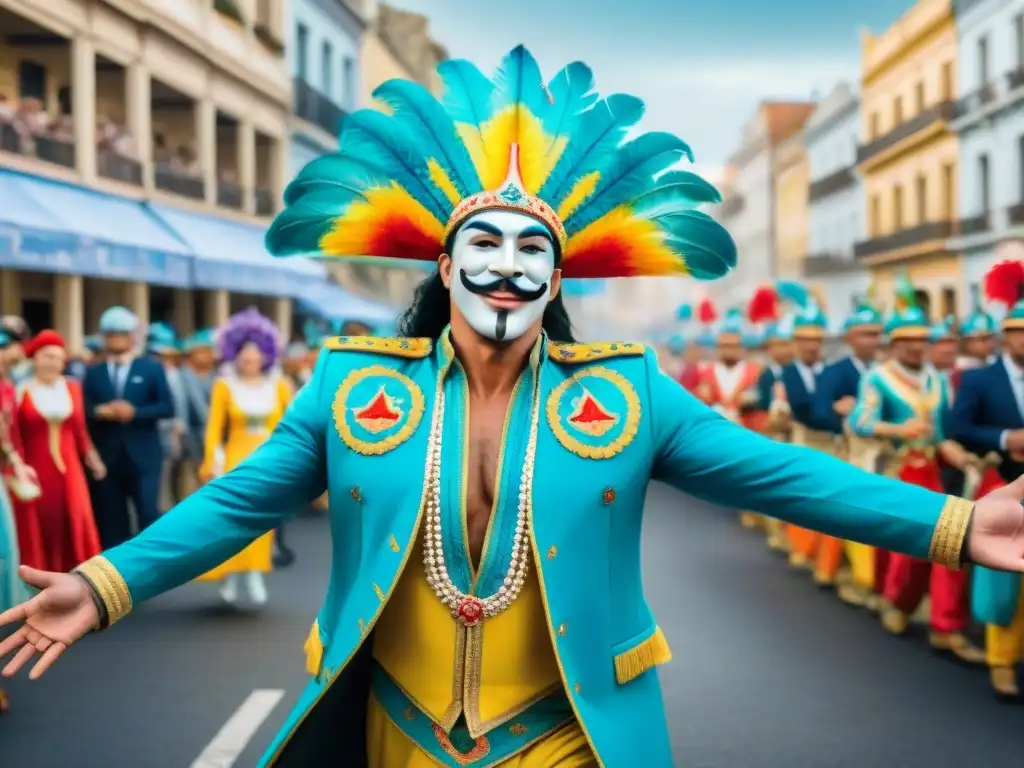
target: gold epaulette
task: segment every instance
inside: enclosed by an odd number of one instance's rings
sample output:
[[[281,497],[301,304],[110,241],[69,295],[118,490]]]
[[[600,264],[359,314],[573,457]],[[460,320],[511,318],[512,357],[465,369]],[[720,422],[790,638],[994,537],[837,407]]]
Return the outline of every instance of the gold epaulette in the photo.
[[[324,348],[331,351],[352,351],[406,358],[425,358],[430,354],[433,346],[433,341],[428,338],[402,338],[363,336],[340,336],[327,339],[324,343]]]
[[[549,357],[555,361],[567,364],[582,364],[612,358],[630,356],[643,356],[647,348],[643,343],[629,342],[609,342],[585,343],[551,342],[548,348]]]

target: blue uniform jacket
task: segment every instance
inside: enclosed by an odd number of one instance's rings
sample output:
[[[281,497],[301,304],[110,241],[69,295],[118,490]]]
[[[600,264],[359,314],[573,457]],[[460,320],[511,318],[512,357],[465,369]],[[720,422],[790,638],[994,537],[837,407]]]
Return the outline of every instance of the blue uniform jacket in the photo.
[[[616,678],[614,658],[646,642],[657,630],[641,581],[641,527],[648,482],[660,479],[693,496],[727,507],[754,510],[809,528],[923,558],[947,551],[933,543],[953,538],[957,554],[962,543],[951,526],[962,524],[971,507],[961,500],[865,473],[824,454],[764,438],[716,414],[659,369],[655,353],[637,344],[548,344],[542,338],[534,352],[541,406],[529,530],[552,642],[567,696],[602,767],[670,766],[673,762],[657,673],[654,667],[622,684]],[[309,384],[300,391],[270,439],[230,473],[211,482],[130,541],[107,552],[91,565],[121,602],[104,601],[115,614],[197,577],[225,560],[328,490],[334,565],[311,644],[323,658],[260,766],[309,765],[288,746],[308,741],[303,726],[322,722],[331,753],[347,765],[362,765],[366,739],[359,713],[367,698],[366,642],[413,550],[422,517],[425,456],[439,381],[446,391],[445,434],[464,428],[467,391],[464,375],[446,335],[439,340],[343,338],[329,341]],[[512,418],[501,456],[512,455],[496,493],[516,495],[529,418]],[[442,486],[446,494],[458,492],[462,440],[445,440]],[[494,525],[510,538],[514,528],[514,502]],[[338,711],[325,719],[314,714],[332,707]]]
[[[1011,481],[1024,474],[1024,461],[1001,449],[1000,438],[1004,430],[1024,428],[1024,418],[1018,406],[1007,370],[1001,358],[991,365],[963,372],[949,418],[950,435],[978,456],[997,451],[1003,460],[998,469],[1004,480]],[[976,567],[973,572],[972,587],[972,610],[978,621],[1008,627],[1015,617],[1021,586],[1021,575]]]
[[[843,419],[834,409],[834,403],[845,397],[857,397],[859,389],[861,376],[859,369],[849,356],[826,365],[817,379],[815,392],[812,397],[811,416],[813,428],[841,435],[844,431]]]
[[[773,392],[775,384],[779,379],[779,375],[782,369],[778,364],[772,363],[765,366],[762,370],[757,382],[758,402],[758,410],[766,412],[770,410],[773,399],[774,399]]]
[[[782,381],[793,420],[811,429],[819,429],[815,423],[812,410],[813,398],[813,392],[808,391],[805,383],[795,362],[789,364],[782,369]],[[817,379],[815,383],[817,389]]]
[[[108,466],[113,466],[114,462],[128,460],[141,472],[159,471],[163,460],[163,449],[157,422],[175,417],[175,407],[162,364],[146,359],[138,358],[133,360],[126,377],[122,398],[135,408],[135,419],[127,424],[95,419],[95,409],[118,398],[107,364],[103,362],[89,367],[83,382],[83,393],[89,432],[97,451]]]

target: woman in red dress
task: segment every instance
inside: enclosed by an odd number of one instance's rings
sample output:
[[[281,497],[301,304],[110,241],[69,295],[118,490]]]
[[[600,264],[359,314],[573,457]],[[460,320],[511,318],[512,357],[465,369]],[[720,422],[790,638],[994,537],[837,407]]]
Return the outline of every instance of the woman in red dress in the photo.
[[[107,472],[87,433],[82,393],[78,382],[63,375],[67,357],[63,339],[54,330],[40,332],[24,348],[33,365],[33,375],[18,386],[17,420],[26,463],[34,469],[43,493],[35,502],[44,563],[39,568],[61,572],[68,571],[101,551],[83,464],[88,467],[96,479],[102,479]]]

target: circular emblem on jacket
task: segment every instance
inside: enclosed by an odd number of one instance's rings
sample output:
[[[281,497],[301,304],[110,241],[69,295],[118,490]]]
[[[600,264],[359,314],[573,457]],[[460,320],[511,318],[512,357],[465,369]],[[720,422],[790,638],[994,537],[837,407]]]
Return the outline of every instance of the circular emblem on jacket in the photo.
[[[580,370],[554,388],[548,397],[546,411],[548,423],[557,440],[571,452],[585,458],[606,459],[618,454],[633,441],[637,433],[641,415],[640,401],[631,383],[619,373],[606,367],[595,366]]]
[[[339,386],[334,399],[333,412],[336,429],[344,443],[353,450],[364,455],[380,455],[392,450],[410,438],[420,424],[425,408],[424,396],[421,389],[411,378],[383,365],[373,365],[351,371]]]

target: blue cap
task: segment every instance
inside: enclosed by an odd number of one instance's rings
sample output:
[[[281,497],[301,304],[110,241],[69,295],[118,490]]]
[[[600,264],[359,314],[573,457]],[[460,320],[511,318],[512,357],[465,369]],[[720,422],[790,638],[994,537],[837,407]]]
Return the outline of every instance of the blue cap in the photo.
[[[183,350],[186,352],[201,348],[213,348],[216,346],[215,339],[215,333],[213,329],[205,329],[197,332],[185,340],[182,345]]]
[[[931,328],[929,335],[929,341],[933,343],[944,341],[955,341],[956,337],[952,326],[951,317],[934,324]]]
[[[115,306],[104,311],[99,320],[99,333],[104,334],[129,334],[134,333],[138,330],[139,322],[137,316],[125,307]]]
[[[684,351],[686,344],[686,340],[683,334],[679,333],[674,333],[667,339],[667,347],[672,354],[680,354]]]
[[[147,335],[147,347],[151,352],[160,353],[174,352],[179,350],[176,334],[171,327],[164,323],[155,323],[150,325]]]
[[[102,338],[98,335],[90,335],[85,338],[83,344],[86,349],[94,353],[102,352],[103,346]]]

